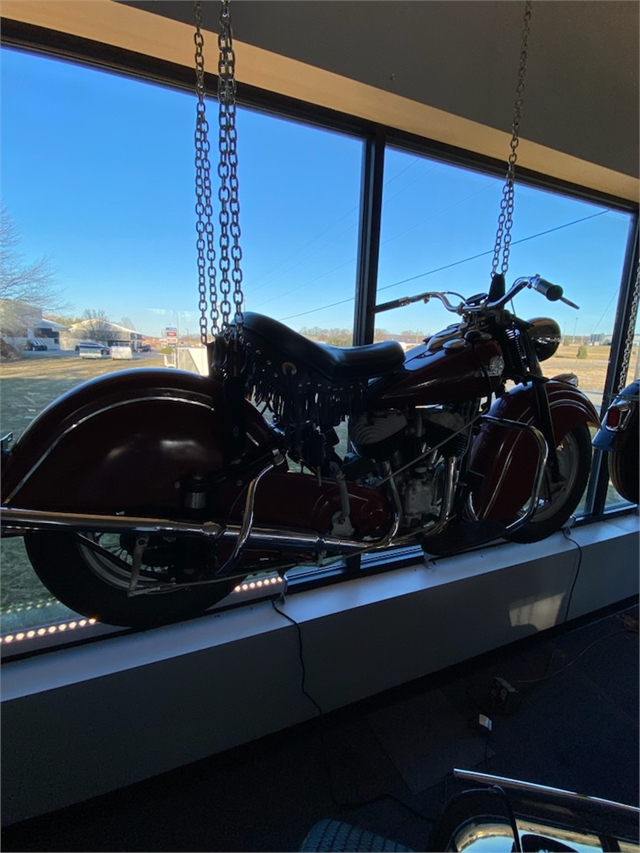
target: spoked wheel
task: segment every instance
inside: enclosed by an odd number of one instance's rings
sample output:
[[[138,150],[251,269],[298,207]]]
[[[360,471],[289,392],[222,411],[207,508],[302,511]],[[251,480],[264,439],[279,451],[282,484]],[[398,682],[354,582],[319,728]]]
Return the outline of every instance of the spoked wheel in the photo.
[[[163,585],[185,581],[183,554],[185,540],[171,542],[158,538],[158,545],[153,547],[153,539],[143,554],[136,590],[147,593],[133,596],[128,595],[133,563],[131,542],[124,537],[112,534],[84,534],[32,532],[25,535],[25,543],[28,555],[36,574],[53,595],[69,608],[85,616],[107,624],[140,628],[147,628],[178,621],[197,615],[228,595],[240,580],[226,578],[214,583],[163,592],[159,588]],[[194,575],[193,580],[201,579],[199,575]]]
[[[556,448],[561,479],[560,483],[554,483],[548,466],[545,472],[537,506],[531,519],[519,530],[505,536],[512,541],[527,543],[541,540],[560,530],[578,505],[586,486],[589,475],[592,451],[589,429],[585,424],[579,424],[566,434]],[[519,515],[525,514],[523,509]]]

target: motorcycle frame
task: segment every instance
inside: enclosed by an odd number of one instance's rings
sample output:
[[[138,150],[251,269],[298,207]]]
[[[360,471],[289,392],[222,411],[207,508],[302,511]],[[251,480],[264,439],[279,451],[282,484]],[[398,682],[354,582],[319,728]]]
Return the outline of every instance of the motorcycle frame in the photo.
[[[283,550],[302,551],[321,560],[333,551],[335,559],[385,550],[413,539],[414,534],[396,539],[401,522],[402,509],[395,479],[399,471],[392,472],[387,462],[387,477],[395,510],[390,530],[380,540],[363,544],[354,540],[270,527],[255,527],[254,522],[254,509],[256,492],[261,479],[281,461],[276,453],[273,461],[268,463],[248,485],[242,525],[222,525],[213,521],[199,523],[157,518],[31,510],[8,506],[1,507],[3,535],[21,535],[29,531],[120,533],[134,532],[144,537],[153,535],[170,536],[189,536],[233,544],[232,553],[211,579],[174,584],[160,584],[152,589],[136,589],[135,558],[129,595],[158,594],[180,588],[212,584],[233,574],[248,543],[255,547],[276,547]],[[548,456],[548,445],[541,431],[531,425],[484,415],[479,419],[499,427],[527,432],[536,440],[539,451],[533,492],[527,508],[521,517],[507,527],[505,533],[513,532],[528,522],[534,511],[541,488]],[[456,467],[455,457],[447,457],[447,471],[443,504],[438,522],[428,532],[433,536],[446,527],[452,516]],[[100,550],[99,544],[87,539],[85,545]],[[409,464],[414,465],[422,457],[418,457]],[[429,448],[429,454],[438,446]],[[118,560],[110,554],[109,559]]]
[[[85,445],[102,441],[105,433],[116,422],[114,412],[130,405],[129,417],[142,430],[145,423],[142,411],[145,403],[178,405],[180,417],[170,410],[174,432],[186,442],[193,427],[197,434],[195,459],[207,461],[213,455],[217,471],[224,471],[225,397],[221,383],[180,371],[136,370],[106,380],[89,382],[64,396],[41,414],[18,445],[24,452],[15,464],[2,513],[2,533],[16,536],[28,531],[113,532],[137,532],[141,538],[137,553],[141,551],[144,538],[151,535],[196,537],[227,544],[232,552],[210,581],[187,581],[179,586],[213,583],[235,572],[248,545],[255,549],[270,547],[315,557],[319,561],[331,553],[336,559],[385,549],[414,540],[421,533],[426,541],[446,527],[455,513],[457,458],[445,457],[446,470],[444,492],[439,517],[431,527],[397,535],[402,522],[402,506],[396,476],[442,446],[436,444],[395,472],[384,462],[385,477],[377,485],[386,485],[391,500],[388,531],[377,539],[366,541],[289,528],[276,524],[256,526],[254,517],[255,497],[261,479],[283,461],[275,435],[254,406],[245,401],[246,435],[244,458],[248,465],[236,467],[235,472],[248,471],[244,482],[247,489],[242,524],[216,522],[199,518],[189,521],[135,514],[136,501],[129,502],[134,515],[32,509],[39,493],[30,479],[70,433],[86,428]],[[482,425],[467,451],[472,465],[480,459],[479,471],[487,479],[478,491],[480,499],[474,511],[475,489],[467,499],[467,511],[473,520],[487,518],[512,462],[532,474],[525,484],[515,481],[516,496],[498,496],[500,518],[509,518],[525,507],[522,514],[504,528],[507,535],[526,524],[536,509],[548,460],[555,480],[559,477],[555,443],[578,423],[600,423],[591,402],[569,383],[543,379],[532,342],[523,335],[530,368],[520,386],[499,395],[487,414],[479,415],[458,431],[467,430],[476,420]],[[436,296],[448,309],[460,315],[482,314],[499,317],[505,302],[526,286],[542,287],[536,279],[521,279],[496,302],[452,306],[444,294],[426,293],[408,301],[425,301]],[[518,435],[530,435],[538,452],[534,466],[518,446]],[[157,428],[148,434],[157,442],[161,452],[154,469],[176,460],[162,456],[162,436]],[[26,484],[32,490],[26,506],[10,505]],[[133,580],[129,593],[139,594],[176,587],[163,584],[151,590],[138,590]],[[344,516],[345,483],[339,484]],[[2,452],[11,470],[13,453]],[[206,417],[210,417],[218,433],[211,434]],[[176,512],[175,498],[169,502]]]

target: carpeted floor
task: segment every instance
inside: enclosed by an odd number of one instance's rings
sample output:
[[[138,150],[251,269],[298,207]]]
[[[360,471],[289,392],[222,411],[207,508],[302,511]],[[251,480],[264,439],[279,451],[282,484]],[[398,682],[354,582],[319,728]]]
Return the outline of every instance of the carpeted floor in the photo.
[[[619,609],[519,643],[268,738],[68,809],[5,828],[1,849],[11,851],[296,851],[312,826],[323,818],[345,820],[417,850],[424,850],[432,820],[459,786],[451,774],[454,767],[479,770],[638,805],[638,609],[635,601]],[[477,724],[481,712],[492,719],[491,732]]]

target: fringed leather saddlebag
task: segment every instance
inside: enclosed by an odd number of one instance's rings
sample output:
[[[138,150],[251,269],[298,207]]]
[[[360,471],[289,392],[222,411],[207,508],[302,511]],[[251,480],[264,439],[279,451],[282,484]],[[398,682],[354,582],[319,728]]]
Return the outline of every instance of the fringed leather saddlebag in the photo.
[[[362,410],[368,380],[402,363],[404,356],[401,346],[393,342],[341,349],[313,342],[273,319],[257,314],[245,313],[243,329],[245,356],[243,370],[247,391],[253,394],[257,404],[266,403],[285,428],[307,422],[329,426],[334,426]]]

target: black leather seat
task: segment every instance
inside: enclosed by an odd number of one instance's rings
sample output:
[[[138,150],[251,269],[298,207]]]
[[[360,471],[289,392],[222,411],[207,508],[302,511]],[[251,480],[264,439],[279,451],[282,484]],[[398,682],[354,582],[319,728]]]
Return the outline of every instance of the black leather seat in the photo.
[[[380,376],[403,364],[404,352],[399,342],[387,341],[358,347],[340,348],[313,342],[278,321],[260,314],[248,312],[244,314],[244,337],[251,350],[261,358],[271,358],[280,370],[287,372],[283,364],[290,363],[297,371],[304,365],[312,368],[332,383],[364,381],[370,378]]]

